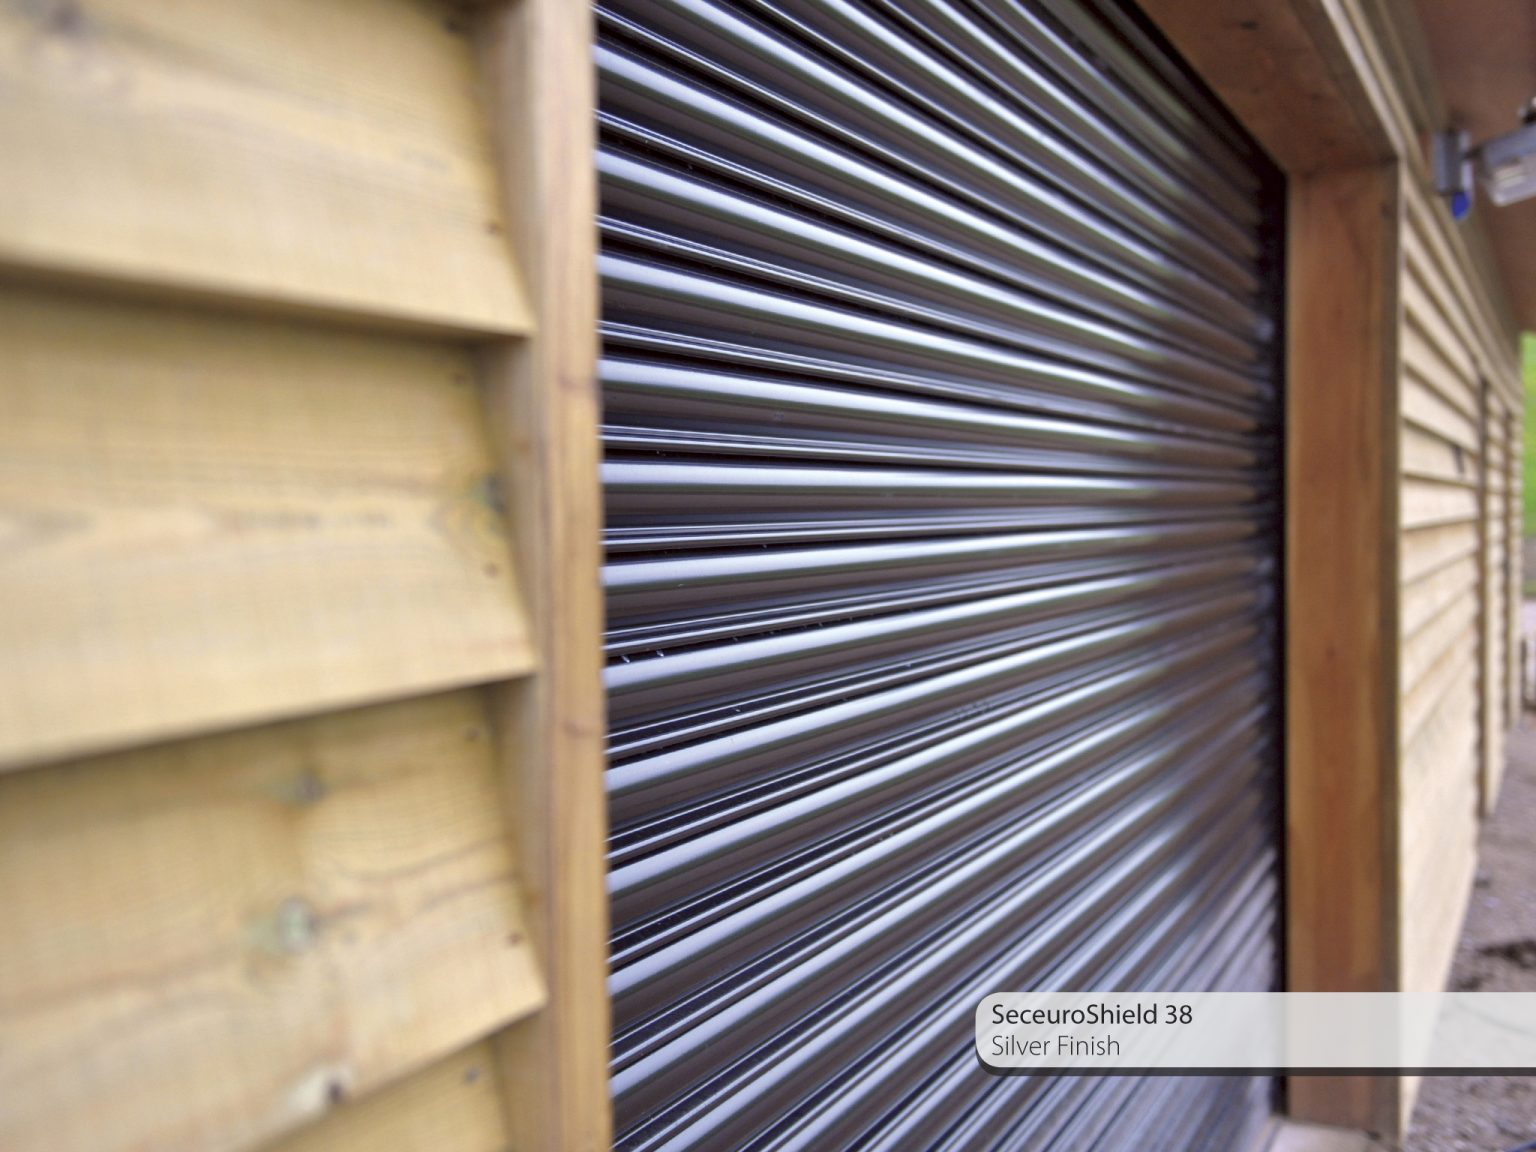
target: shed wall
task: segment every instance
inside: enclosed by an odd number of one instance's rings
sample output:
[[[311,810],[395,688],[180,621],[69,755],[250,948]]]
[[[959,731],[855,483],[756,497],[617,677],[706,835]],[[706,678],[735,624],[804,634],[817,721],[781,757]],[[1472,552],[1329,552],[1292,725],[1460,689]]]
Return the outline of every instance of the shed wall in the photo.
[[[1496,798],[1516,688],[1510,654],[1514,650],[1518,549],[1510,549],[1514,487],[1510,477],[1519,443],[1519,376],[1513,343],[1496,314],[1471,290],[1475,272],[1459,260],[1444,231],[1443,208],[1410,170],[1403,203],[1400,341],[1400,581],[1399,838],[1400,982],[1405,990],[1438,990],[1448,973],[1474,870],[1479,819]]]
[[[528,833],[580,778],[583,732],[598,781],[597,620],[543,610],[555,563],[574,608],[596,606],[596,469],[581,469],[580,434],[595,443],[589,363],[596,322],[589,308],[566,329],[568,379],[551,400],[560,298],[543,274],[551,233],[574,220],[571,263],[590,267],[589,93],[552,46],[588,53],[585,25],[540,0],[493,6],[466,21],[458,5],[423,0],[139,2],[0,7],[0,510],[0,1146],[9,1150],[504,1149],[533,1133],[549,1148],[563,1054],[508,1027],[552,1015],[573,989],[601,1009],[603,916],[598,838],[590,842],[594,893],[572,894],[531,849],[571,840]],[[547,136],[520,128],[523,103],[489,99],[513,86],[581,165],[561,189],[572,213],[540,212],[540,241],[513,246],[552,166]],[[597,1109],[565,1147],[606,1143],[603,1010],[561,1021],[567,1048],[595,1030]],[[567,132],[524,48],[534,44],[566,70],[576,129]],[[592,917],[587,967],[549,962],[575,933],[549,908]],[[601,791],[560,828],[601,827]],[[572,454],[550,429],[570,416]]]

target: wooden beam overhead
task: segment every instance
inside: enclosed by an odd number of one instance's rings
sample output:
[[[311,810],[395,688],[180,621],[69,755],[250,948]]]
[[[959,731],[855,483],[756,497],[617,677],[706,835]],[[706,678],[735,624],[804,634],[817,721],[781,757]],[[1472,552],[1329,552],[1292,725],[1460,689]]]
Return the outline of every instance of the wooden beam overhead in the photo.
[[[1380,113],[1378,100],[1352,62],[1348,37],[1341,36],[1336,17],[1324,0],[1236,0],[1218,5],[1192,0],[1143,0],[1142,8],[1283,170],[1292,176],[1379,162],[1394,156],[1393,141]]]
[[[1293,179],[1289,187],[1287,446],[1287,988],[1299,991],[1389,991],[1397,985],[1395,882],[1396,644],[1396,316],[1398,181],[1395,165],[1380,165]],[[1291,1113],[1310,1120],[1381,1132],[1392,1130],[1397,1109],[1395,1078],[1292,1079]]]

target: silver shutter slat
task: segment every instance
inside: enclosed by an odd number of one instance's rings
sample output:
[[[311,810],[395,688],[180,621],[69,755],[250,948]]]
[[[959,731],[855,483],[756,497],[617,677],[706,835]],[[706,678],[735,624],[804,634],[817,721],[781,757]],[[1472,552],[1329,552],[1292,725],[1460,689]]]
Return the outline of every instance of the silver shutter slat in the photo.
[[[1245,156],[1245,144],[1219,129],[1220,116],[1207,106],[1194,116],[1174,100],[1171,121],[1158,118],[1157,109],[1168,97],[1163,85],[1142,69],[1142,62],[1130,57],[1117,57],[1106,65],[1105,54],[1119,51],[1119,45],[1101,36],[1093,25],[1064,23],[1039,4],[1024,4],[1017,0],[970,0],[965,6],[1003,42],[1003,51],[1048,69],[1087,106],[1119,128],[1125,137],[1170,162],[1185,180],[1197,185],[1234,218],[1248,226],[1259,226],[1263,218],[1256,194],[1260,184]],[[1205,97],[1181,84],[1184,99],[1203,104]],[[1182,158],[1192,151],[1198,153],[1203,163],[1179,163],[1169,158]]]
[[[1193,263],[1215,262],[1252,287],[1252,271],[1241,263],[1258,255],[1255,238],[1204,198],[1190,195],[1188,185],[1079,99],[1075,100],[1054,83],[1045,69],[1026,67],[1023,60],[1000,51],[977,23],[945,3],[909,3],[901,12],[886,4],[881,15],[843,0],[815,0],[788,6],[774,0],[758,0],[758,5],[793,27],[816,30],[816,47],[836,58],[898,76],[915,99],[936,92],[922,106],[963,134],[982,135],[992,147],[1022,165],[1034,165],[1059,184],[1074,188],[1091,183],[1099,210],[1119,211],[1133,228],[1146,231]],[[996,62],[1000,71],[989,71],[982,61]]]
[[[758,637],[727,646],[700,647],[611,666],[606,679],[612,710],[619,720],[638,711],[652,714],[690,709],[721,695],[740,696],[756,684],[784,685],[841,673],[850,666],[894,653],[905,659],[925,650],[938,654],[966,638],[981,634],[989,644],[1008,639],[1015,630],[1036,629],[1088,602],[1110,603],[1136,595],[1151,596],[1176,587],[1242,577],[1252,580],[1255,565],[1238,556],[1228,560],[1161,570],[1142,576],[1108,577],[1076,584],[981,598],[788,633]]]
[[[962,5],[951,0],[907,0],[902,5],[883,0],[879,10],[988,80],[995,90],[1028,107],[1046,107],[1062,134],[1085,150],[1095,150],[1132,177],[1167,210],[1184,216],[1194,227],[1215,225],[1223,242],[1235,243],[1247,256],[1255,255],[1249,229],[1260,221],[1251,183],[1241,188],[1228,172],[1170,162],[1166,139],[1160,149],[1147,143],[1158,138],[1161,129],[1131,101],[1119,97],[1108,77],[1045,20],[1015,7],[1001,28],[988,18],[985,4]]]
[[[1022,766],[1005,756],[951,794],[941,791],[945,803],[919,809],[910,823],[831,845],[795,866],[769,869],[741,878],[734,887],[751,888],[750,896],[721,893],[718,882],[709,884],[710,898],[691,905],[686,935],[676,923],[664,923],[616,955],[626,960],[613,979],[616,1018],[627,1025],[651,1015],[668,1000],[667,987],[688,985],[713,970],[723,970],[750,957],[757,946],[812,927],[828,910],[848,906],[942,850],[987,831],[1007,831],[1008,819],[1052,791],[1080,786],[1095,772],[1132,754],[1132,766],[1169,766],[1177,753],[1193,751],[1208,730],[1193,732],[1185,721],[1171,722],[1177,707],[1192,707],[1202,691],[1210,695],[1210,682],[1178,683],[1174,694],[1137,718],[1108,721],[1063,736]],[[967,744],[995,733],[986,731],[960,738]],[[666,912],[676,922],[678,905]]]
[[[956,188],[956,195],[992,206],[1005,218],[1022,216],[1038,227],[1049,225],[1099,259],[1111,253],[1147,262],[1160,250],[1143,237],[1144,227],[1134,230],[1106,214],[1106,200],[1096,199],[1090,209],[1023,169],[934,120],[916,115],[905,102],[887,93],[902,91],[899,83],[883,87],[802,48],[757,21],[710,0],[652,0],[639,23],[703,45],[702,54],[738,72],[749,68],[763,77],[752,93],[766,105],[790,111],[805,107],[795,97],[822,101],[814,115],[820,127],[857,149],[878,151],[885,163],[908,172],[933,174]],[[1253,290],[1253,272],[1232,261],[1220,261],[1219,266],[1201,269],[1209,278],[1190,267],[1167,268],[1150,282],[1166,291],[1176,284],[1189,291],[1240,294]]]
[[[892,245],[865,240],[849,231],[829,227],[803,215],[779,210],[692,178],[685,180],[624,155],[608,153],[599,164],[610,191],[605,202],[609,213],[621,213],[638,201],[660,226],[646,227],[608,214],[601,223],[605,242],[649,255],[690,260],[716,271],[755,277],[801,294],[814,295],[1002,343],[1175,386],[1201,383],[1241,396],[1262,390],[1262,381],[1248,378],[1242,357],[1254,351],[1236,339],[1212,340],[1196,354],[1163,336],[1109,324],[1038,295],[1010,291],[994,282],[905,255]],[[695,226],[705,222],[730,248],[679,239],[662,228],[691,217]],[[805,249],[813,252],[820,266],[838,274],[838,279],[809,273],[803,264],[785,265],[785,258]],[[774,248],[775,262],[754,258],[750,252]]]
[[[1259,165],[1254,158],[1258,148],[1221,111],[1217,100],[1192,80],[1179,65],[1116,0],[1045,0],[1028,6],[1019,0],[976,0],[986,8],[1006,8],[1015,19],[1025,7],[1037,8],[1054,20],[1097,63],[1098,69],[1141,103],[1199,153],[1200,158],[1238,184],[1257,190]],[[1254,223],[1261,223],[1263,218],[1255,214]]]
[[[657,835],[628,835],[615,855],[611,884],[615,905],[626,917],[655,912],[674,894],[681,895],[711,875],[735,874],[811,846],[823,827],[838,825],[845,834],[920,792],[943,772],[945,804],[957,805],[960,791],[998,771],[992,757],[1005,753],[1010,761],[1027,752],[1043,755],[1073,722],[1141,703],[1149,690],[1178,670],[1178,661],[1167,659],[1115,671],[1101,669],[1093,682],[1053,692],[1043,700],[1017,705],[1007,717],[947,737],[883,763],[862,763],[860,772],[819,780],[816,790],[784,788],[770,809],[747,798],[732,809],[732,819],[722,820],[718,811],[693,821],[688,838],[678,837],[673,819]],[[1221,653],[1221,638],[1197,653],[1202,660]],[[962,808],[956,806],[947,815],[958,818]]]
[[[1039,632],[1014,633],[1005,640],[829,682],[823,687],[761,694],[751,706],[698,711],[652,724],[642,723],[615,734],[614,750],[628,769],[613,779],[616,820],[627,821],[631,796],[640,810],[669,795],[673,803],[709,802],[721,788],[734,789],[785,756],[795,755],[802,772],[817,772],[832,758],[845,758],[873,743],[912,740],[947,727],[956,709],[964,706],[972,719],[984,708],[1016,707],[1092,663],[1114,659],[1172,659],[1199,638],[1199,625],[1223,622],[1236,631],[1246,626],[1234,611],[1261,605],[1251,597],[1218,588],[1138,605],[1141,610],[1095,611],[1069,617]]]
[[[730,340],[723,329],[707,334],[640,326],[610,315],[604,320],[604,333],[611,349],[687,358],[691,363],[792,371],[838,383],[969,402],[1001,409],[1054,414],[1073,419],[1096,419],[1110,426],[1181,435],[1247,436],[1264,429],[1263,412],[1252,414],[1197,396],[1177,394],[1131,383],[1095,371],[1033,358],[1010,358],[994,365],[984,353],[961,346],[940,345],[930,357],[919,352],[904,363],[838,359],[822,354],[814,347],[770,347]],[[744,314],[758,319],[760,309],[773,308],[772,300],[755,306],[738,296]],[[834,328],[849,321],[846,314],[808,315]],[[647,319],[665,322],[664,301],[658,297]],[[888,347],[879,349],[892,359],[903,350]],[[773,315],[769,311],[760,318],[766,323]]]
[[[900,1036],[884,1052],[884,1062],[899,1066],[907,1079],[929,1075],[924,1098],[906,1107],[892,1107],[890,1078],[873,1080],[861,1095],[852,1083],[842,1088],[838,1109],[824,1109],[789,1133],[778,1134],[761,1145],[764,1149],[814,1148],[857,1114],[869,1133],[859,1147],[897,1152],[912,1148],[970,1149],[998,1137],[1023,1116],[1029,1131],[1012,1133],[1012,1147],[1046,1147],[1085,1114],[1092,1116],[1137,1093],[1138,1081],[1119,1078],[1103,1081],[1086,1078],[1020,1078],[1013,1093],[990,1091],[992,1081],[978,1082],[968,1036],[953,1027],[938,1071],[914,1061],[924,1047],[938,1047],[924,1037]],[[1238,940],[1255,926],[1262,936],[1267,925],[1242,923],[1244,906],[1265,908],[1273,903],[1273,858],[1250,846],[1229,844],[1226,857],[1217,859],[1209,877],[1185,886],[1175,915],[1151,925],[1151,934],[1138,936],[1150,917],[1122,916],[1099,931],[1095,948],[1077,948],[1078,959],[1097,958],[1100,964],[1069,963],[1054,970],[1050,983],[1065,987],[1199,987],[1238,991],[1243,981],[1233,978],[1228,939],[1202,940],[1199,925],[1220,924]],[[1061,1141],[1067,1147],[1100,1147],[1078,1137]],[[1178,1149],[1189,1145],[1151,1145]]]
[[[970,1012],[984,991],[1064,982],[1131,987],[1272,987],[1277,956],[1279,440],[1275,183],[1252,148],[1121,11],[1012,0],[614,0],[598,6],[607,539],[614,1086],[619,1148],[693,1150],[1078,1148],[1221,1147],[1268,1110],[1267,1081],[986,1078],[969,1050]]]
[[[764,437],[758,430],[765,424],[823,445],[830,456],[842,448],[846,460],[868,459],[866,447],[891,446],[910,453],[946,451],[1008,467],[1054,471],[1185,472],[1250,469],[1260,462],[1253,445],[1233,436],[1160,433],[969,405],[863,392],[813,382],[759,377],[609,358],[602,362],[609,439],[644,435],[669,437],[666,448],[714,453],[755,452],[755,441],[783,442],[787,436]],[[963,463],[964,457],[951,456],[938,462]],[[626,443],[649,448],[659,440]]]
[[[1232,544],[1252,537],[1253,525],[1241,520],[1175,523],[937,539],[889,544],[885,543],[634,560],[628,558],[608,565],[603,575],[606,594],[626,619],[664,612],[694,620],[705,603],[757,603],[786,597],[797,604],[809,593],[832,589],[866,589],[889,583],[931,589],[946,575],[978,576],[1001,569],[1009,579],[1026,579],[1030,568],[1110,557],[1125,561],[1158,554],[1179,556],[1200,548]]]
[[[1122,938],[1145,926],[1145,917],[1159,895],[1182,890],[1208,869],[1213,849],[1230,848],[1234,832],[1253,812],[1223,791],[1203,803],[1191,803],[1184,814],[1202,821],[1186,830],[1183,823],[1143,827],[1138,843],[1106,869],[1091,892],[1076,892],[1057,917],[1026,937],[1015,936],[1016,927],[1035,894],[1027,885],[1016,887],[983,904],[932,940],[919,940],[912,951],[879,970],[819,1028],[773,1037],[747,1062],[732,1067],[729,1109],[684,1101],[673,1114],[656,1117],[637,1147],[656,1147],[684,1132],[707,1147],[739,1147],[743,1135],[776,1110],[775,1091],[790,1080],[817,1087],[828,1074],[842,1072],[862,1054],[875,1053],[926,1017],[938,1017],[936,1031],[965,1034],[954,1025],[964,1020],[987,990],[1015,985],[1019,972],[1046,966],[1052,949],[1069,950],[1083,930],[1103,921],[1126,923]],[[1165,865],[1152,885],[1143,886],[1142,871],[1157,863]],[[1185,862],[1168,869],[1170,855]]]
[[[919,680],[898,680],[894,686],[842,697],[809,711],[798,707],[792,715],[760,721],[719,736],[615,764],[609,775],[616,824],[627,823],[630,797],[637,797],[641,812],[660,803],[676,803],[699,791],[713,791],[753,776],[787,755],[808,758],[868,733],[887,733],[953,706],[972,703],[984,693],[1016,688],[1055,653],[1031,650],[1052,637],[1026,637],[1023,645],[967,660],[956,670],[940,666]],[[1103,620],[1104,630],[1085,639],[1081,645],[1111,644],[1127,634],[1144,642],[1168,635],[1170,628],[1189,625],[1200,610],[1187,604],[1153,604],[1147,619],[1139,624],[1117,616]],[[1227,610],[1227,619],[1235,626],[1242,621],[1232,598],[1217,595],[1212,608]]]
[[[804,183],[791,182],[788,172],[769,173],[716,152],[694,147],[661,128],[641,124],[609,110],[600,121],[614,149],[685,164],[696,174],[852,227],[988,275],[993,279],[1131,326],[1197,348],[1209,341],[1215,348],[1232,350],[1234,339],[1219,321],[1223,318],[1240,320],[1248,329],[1262,327],[1262,315],[1232,297],[1215,301],[1216,320],[1191,308],[1187,302],[1136,285],[1120,271],[1091,264],[985,214],[947,202],[917,182],[895,180],[873,165],[847,164],[837,173],[845,184],[864,183],[860,201],[824,194]],[[713,107],[738,137],[759,137],[774,148],[779,169],[798,161],[807,165],[829,151],[805,135],[754,116],[738,106],[720,100]],[[601,57],[608,65],[609,87],[617,87],[616,73],[634,78],[639,68],[624,57]],[[629,196],[629,205],[643,220],[656,221],[669,207]],[[922,206],[943,207],[943,216],[914,217],[914,210]],[[664,82],[664,72],[645,74]],[[625,195],[616,189],[615,203]]]
[[[1022,385],[1071,397],[1087,393],[1091,402],[1129,409],[1122,418],[1134,421],[1137,410],[1147,410],[1170,420],[1217,423],[1230,403],[1227,427],[1240,427],[1251,419],[1252,400],[1264,398],[1268,390],[1214,369],[1200,375],[1210,387],[1202,392],[1193,380],[1145,371],[1138,376],[1106,372],[1103,365],[1052,359],[1037,352],[887,318],[882,315],[787,292],[779,285],[771,292],[694,270],[692,265],[663,264],[611,250],[599,259],[605,282],[605,312],[616,321],[665,315],[681,332],[707,334],[711,318],[725,308],[751,318],[760,337],[773,337],[770,347],[794,354],[805,346],[869,359],[875,367],[952,370],[1017,388]]]

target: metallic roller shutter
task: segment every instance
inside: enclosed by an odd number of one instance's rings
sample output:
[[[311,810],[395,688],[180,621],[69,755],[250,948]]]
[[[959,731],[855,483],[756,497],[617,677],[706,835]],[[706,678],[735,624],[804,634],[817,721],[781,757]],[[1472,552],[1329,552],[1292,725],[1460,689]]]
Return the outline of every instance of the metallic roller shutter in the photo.
[[[971,1011],[986,991],[1037,986],[1272,988],[1277,964],[1278,610],[1277,200],[1264,161],[1128,11],[1074,1],[617,0],[600,6],[602,248],[611,738],[614,1083],[622,1149],[1228,1148],[1270,1108],[1265,1080],[989,1078],[970,1050]]]

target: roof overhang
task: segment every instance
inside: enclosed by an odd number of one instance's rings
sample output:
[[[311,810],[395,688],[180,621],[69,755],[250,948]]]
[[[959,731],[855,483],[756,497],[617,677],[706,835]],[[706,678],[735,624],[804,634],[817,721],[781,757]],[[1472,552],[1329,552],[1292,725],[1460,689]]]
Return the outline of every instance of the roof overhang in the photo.
[[[1441,127],[1466,129],[1474,144],[1518,128],[1520,110],[1536,93],[1536,6],[1525,0],[1417,0],[1425,42],[1439,88]],[[1536,330],[1536,199],[1497,209],[1480,190],[1474,211],[1486,234],[1516,322],[1523,328]]]
[[[1518,111],[1536,92],[1536,4],[1524,0],[1415,0],[1416,5],[1394,0],[1140,0],[1143,8],[1291,179],[1403,158],[1427,179],[1431,134],[1448,127],[1467,128],[1475,143],[1518,127]],[[1473,219],[1458,230],[1469,258],[1500,284],[1509,317],[1518,327],[1536,330],[1536,200],[1499,210],[1480,193]]]

